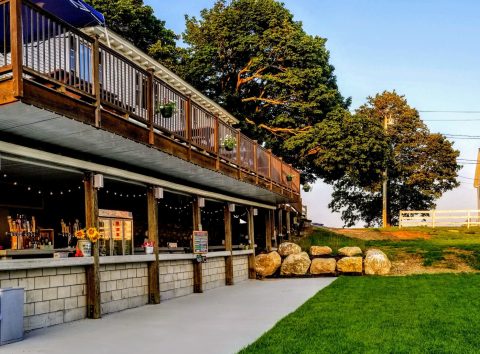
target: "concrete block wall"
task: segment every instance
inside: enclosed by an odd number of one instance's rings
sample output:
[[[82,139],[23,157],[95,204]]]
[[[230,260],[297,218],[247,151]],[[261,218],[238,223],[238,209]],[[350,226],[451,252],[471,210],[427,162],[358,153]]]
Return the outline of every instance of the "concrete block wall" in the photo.
[[[13,287],[21,287],[25,289],[24,310],[24,330],[31,330],[86,318],[86,284],[85,271],[84,267],[60,267],[58,268],[45,268],[21,270],[0,271],[0,288]]]
[[[128,263],[126,264],[116,264],[100,265],[100,278],[101,308],[102,314],[106,314],[120,311],[131,308],[142,306],[148,303],[148,272],[147,263]]]
[[[202,264],[202,268],[203,276],[202,278],[203,282],[203,290],[205,291],[222,286],[225,286],[225,257],[216,257],[214,258],[207,258],[207,262]]]
[[[233,270],[234,284],[244,281],[248,279],[248,255],[240,255],[238,256],[233,256]]]
[[[193,293],[193,265],[192,260],[172,260],[170,261],[160,261],[159,267],[160,287],[160,291],[161,301],[181,296],[184,296]]]

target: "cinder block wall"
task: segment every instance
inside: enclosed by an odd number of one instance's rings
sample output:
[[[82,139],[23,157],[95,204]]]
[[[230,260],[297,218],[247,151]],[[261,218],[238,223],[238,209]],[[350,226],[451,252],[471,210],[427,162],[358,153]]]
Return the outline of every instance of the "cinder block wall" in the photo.
[[[78,320],[86,317],[86,286],[85,271],[84,267],[63,267],[59,268],[50,268],[23,270],[5,271],[0,271],[0,287],[21,287],[25,289],[24,310],[24,326],[25,330],[31,330],[54,325]]]
[[[193,293],[193,265],[192,260],[174,260],[170,261],[161,261],[159,265],[160,291],[161,301],[181,296],[184,296]]]
[[[248,279],[248,255],[240,255],[238,256],[233,256],[233,270],[234,284],[244,281]]]
[[[100,278],[101,308],[102,314],[106,314],[120,311],[131,308],[142,306],[148,303],[148,276],[147,263],[129,263],[125,264],[100,265]]]
[[[207,258],[207,262],[202,264],[202,268],[203,276],[202,278],[203,282],[203,289],[204,291],[208,290],[222,286],[225,286],[225,257],[217,257],[215,258]]]

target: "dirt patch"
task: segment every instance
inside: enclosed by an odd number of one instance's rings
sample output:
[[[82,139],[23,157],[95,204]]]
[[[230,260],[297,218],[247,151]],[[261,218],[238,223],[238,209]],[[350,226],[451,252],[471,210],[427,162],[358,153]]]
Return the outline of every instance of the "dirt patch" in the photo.
[[[422,256],[418,254],[405,253],[400,252],[396,255],[396,259],[392,263],[392,267],[390,275],[403,275],[424,274],[447,273],[479,272],[466,264],[463,258],[458,256],[462,254],[471,254],[471,252],[452,248],[447,250],[449,251],[443,253],[444,260],[437,262],[431,266],[423,266],[424,261]]]
[[[332,228],[331,231],[341,234],[348,237],[361,239],[364,240],[398,240],[421,239],[430,239],[430,234],[414,231],[385,231],[379,230],[357,229],[340,229]]]

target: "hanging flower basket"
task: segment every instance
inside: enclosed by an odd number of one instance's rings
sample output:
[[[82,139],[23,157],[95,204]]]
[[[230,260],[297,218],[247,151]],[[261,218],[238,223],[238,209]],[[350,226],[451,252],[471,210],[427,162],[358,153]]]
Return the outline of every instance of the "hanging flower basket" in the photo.
[[[236,138],[228,134],[224,137],[224,138],[221,143],[221,145],[224,149],[228,151],[232,151],[235,149],[237,141],[236,142]]]
[[[303,190],[304,192],[308,192],[311,191],[312,187],[310,184],[306,183],[304,184],[303,185]]]
[[[171,118],[175,112],[176,107],[176,103],[172,101],[157,106],[156,112],[161,114],[163,118]]]
[[[289,183],[290,182],[293,180],[293,176],[291,175],[286,175],[286,179]]]

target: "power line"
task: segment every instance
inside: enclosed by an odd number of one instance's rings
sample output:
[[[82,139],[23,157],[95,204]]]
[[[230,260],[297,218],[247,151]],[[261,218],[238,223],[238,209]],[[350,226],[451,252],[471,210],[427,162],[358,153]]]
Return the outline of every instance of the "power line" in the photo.
[[[449,113],[468,114],[480,114],[480,111],[478,110],[418,110],[419,113]]]

